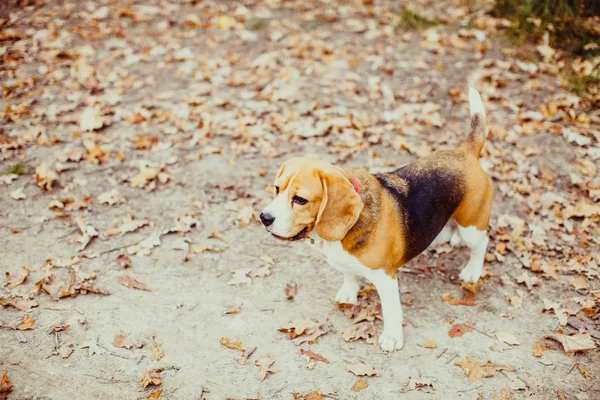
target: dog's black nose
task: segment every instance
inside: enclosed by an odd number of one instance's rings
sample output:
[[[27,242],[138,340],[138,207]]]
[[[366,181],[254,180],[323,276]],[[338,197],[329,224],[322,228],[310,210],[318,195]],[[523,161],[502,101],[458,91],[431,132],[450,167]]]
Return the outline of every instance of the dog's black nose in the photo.
[[[260,218],[263,224],[267,227],[271,225],[274,222],[275,218],[275,217],[271,216],[273,215],[262,213],[260,214]]]

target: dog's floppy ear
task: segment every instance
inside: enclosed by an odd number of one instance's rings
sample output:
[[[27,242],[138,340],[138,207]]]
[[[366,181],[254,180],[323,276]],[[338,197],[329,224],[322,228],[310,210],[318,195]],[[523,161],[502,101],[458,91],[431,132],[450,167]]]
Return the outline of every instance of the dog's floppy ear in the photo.
[[[341,174],[327,174],[320,171],[320,176],[323,187],[323,194],[315,225],[316,233],[323,239],[329,241],[335,241],[342,240],[356,222],[363,208],[363,202],[351,183]]]

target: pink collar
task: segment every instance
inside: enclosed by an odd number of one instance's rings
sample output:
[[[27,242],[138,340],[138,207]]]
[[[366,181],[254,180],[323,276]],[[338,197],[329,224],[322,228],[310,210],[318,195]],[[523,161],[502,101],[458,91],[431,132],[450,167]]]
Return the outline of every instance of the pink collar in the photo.
[[[353,174],[349,172],[350,175],[352,179],[354,188],[358,195],[359,194],[360,196],[360,187],[357,179]]]

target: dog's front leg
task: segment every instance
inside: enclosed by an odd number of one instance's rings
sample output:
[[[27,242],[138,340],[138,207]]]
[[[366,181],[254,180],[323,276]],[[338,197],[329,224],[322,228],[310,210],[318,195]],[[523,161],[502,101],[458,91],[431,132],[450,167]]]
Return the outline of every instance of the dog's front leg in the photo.
[[[344,273],[344,279],[343,283],[336,296],[336,302],[340,303],[351,304],[355,305],[358,302],[357,297],[360,287],[359,283],[358,276],[350,273]]]
[[[399,293],[398,281],[395,275],[392,277],[381,270],[371,270],[364,276],[374,284],[380,297],[383,317],[384,321],[384,330],[379,339],[380,348],[385,351],[394,351],[402,348],[404,343],[403,330],[403,313]]]

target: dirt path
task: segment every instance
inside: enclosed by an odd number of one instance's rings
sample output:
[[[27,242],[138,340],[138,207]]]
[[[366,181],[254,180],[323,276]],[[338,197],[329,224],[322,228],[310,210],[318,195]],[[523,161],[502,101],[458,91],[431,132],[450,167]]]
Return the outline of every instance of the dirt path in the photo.
[[[0,42],[3,121],[0,131],[0,270],[11,274],[0,291],[0,375],[6,373],[13,387],[8,399],[145,398],[160,389],[165,399],[389,399],[595,399],[600,397],[598,243],[599,200],[600,114],[560,87],[554,59],[526,63],[505,46],[496,20],[448,1],[424,9],[447,23],[418,31],[393,30],[400,4],[362,1],[311,4],[301,1],[245,2],[246,7],[229,2],[99,2],[42,4],[12,10]],[[293,155],[314,155],[347,167],[361,167],[373,172],[392,169],[436,149],[454,146],[467,132],[466,92],[467,82],[481,90],[492,130],[483,161],[497,189],[487,267],[491,273],[474,297],[474,306],[452,305],[443,296],[470,300],[456,278],[467,251],[441,247],[417,258],[399,273],[405,317],[405,348],[387,355],[373,345],[380,327],[377,295],[365,292],[360,308],[340,312],[333,301],[342,277],[305,243],[279,243],[266,234],[254,217],[271,197],[271,182],[282,161]],[[322,334],[314,344],[296,344],[277,328],[304,320],[312,320]],[[493,375],[470,382],[458,363],[467,359],[507,367],[472,369]],[[360,361],[376,368],[379,376],[358,378],[346,368]],[[549,335],[579,343],[584,350],[569,354]],[[239,339],[248,356],[220,344],[220,338]],[[155,369],[161,383],[143,388],[143,372]],[[301,348],[319,354],[329,362],[308,361]],[[297,282],[297,296],[288,301],[283,287]],[[369,387],[353,391],[357,379],[365,380]],[[453,338],[457,323],[467,333]],[[116,335],[124,335],[120,348],[113,344]],[[36,322],[27,330],[26,314]]]

